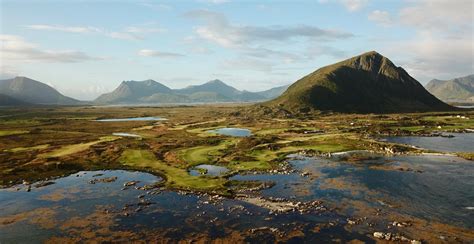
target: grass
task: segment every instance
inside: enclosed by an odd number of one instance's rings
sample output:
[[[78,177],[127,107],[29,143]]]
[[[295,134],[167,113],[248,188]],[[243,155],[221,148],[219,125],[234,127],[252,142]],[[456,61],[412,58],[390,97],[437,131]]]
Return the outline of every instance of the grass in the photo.
[[[212,191],[227,195],[226,187],[223,185],[228,181],[224,178],[204,176],[191,176],[186,169],[176,168],[156,159],[155,155],[151,151],[145,150],[126,149],[122,154],[119,160],[120,163],[135,168],[149,169],[160,172],[165,176],[167,186],[172,188],[188,190],[194,190],[207,192]]]
[[[1,136],[5,136],[16,135],[25,134],[29,133],[29,131],[19,130],[1,130],[0,133],[0,138]]]
[[[113,141],[118,139],[121,137],[113,136],[106,136],[102,137],[98,140],[85,143],[83,143],[68,145],[62,147],[47,153],[41,154],[38,156],[41,158],[50,158],[61,157],[73,154],[84,151],[88,149],[92,146],[100,143]]]
[[[201,164],[211,164],[216,161],[218,157],[222,155],[221,150],[225,149],[236,142],[236,140],[226,140],[215,146],[202,146],[194,147],[182,150],[180,153],[181,158],[190,166],[193,166]]]
[[[19,147],[6,150],[6,151],[15,153],[20,152],[31,151],[36,150],[40,150],[47,149],[49,146],[49,144],[41,144],[43,145],[39,145],[30,147]]]

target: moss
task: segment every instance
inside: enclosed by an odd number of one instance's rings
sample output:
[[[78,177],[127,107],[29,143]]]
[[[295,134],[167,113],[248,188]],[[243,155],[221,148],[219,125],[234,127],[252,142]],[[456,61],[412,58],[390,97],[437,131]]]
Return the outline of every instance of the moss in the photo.
[[[123,152],[119,160],[123,164],[135,168],[148,169],[162,173],[166,179],[166,185],[171,188],[209,192],[214,192],[222,194],[229,194],[229,193],[224,185],[228,180],[224,178],[204,176],[191,176],[186,169],[178,168],[169,165],[161,161],[156,159],[155,155],[151,151],[145,150],[138,150],[128,149]]]
[[[201,164],[211,164],[215,162],[219,156],[222,156],[223,154],[222,150],[226,149],[226,148],[235,143],[235,140],[225,140],[217,145],[211,146],[201,146],[185,149],[179,152],[181,159],[185,161],[188,166],[193,166]]]
[[[43,158],[50,158],[61,157],[80,152],[84,151],[88,149],[92,146],[100,143],[113,141],[118,139],[121,137],[111,136],[106,136],[102,137],[98,140],[85,143],[74,144],[65,146],[62,147],[47,153],[40,154],[38,157]]]

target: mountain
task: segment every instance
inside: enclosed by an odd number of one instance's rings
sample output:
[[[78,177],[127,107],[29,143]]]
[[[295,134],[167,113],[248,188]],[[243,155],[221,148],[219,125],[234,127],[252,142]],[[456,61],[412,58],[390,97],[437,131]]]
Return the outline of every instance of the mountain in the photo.
[[[271,89],[259,92],[255,92],[259,95],[263,97],[268,99],[272,99],[277,97],[284,93],[288,88],[291,85],[283,85],[285,86],[274,87],[276,88],[271,88]]]
[[[258,92],[241,91],[218,80],[213,80],[201,85],[195,85],[180,89],[171,89],[153,80],[148,80],[144,81],[123,81],[118,88],[111,92],[98,97],[94,102],[98,104],[122,104],[126,103],[130,104],[145,103],[204,103],[227,102],[251,102],[267,100],[279,96],[288,86],[271,89],[266,91]]]
[[[395,66],[390,60],[376,52],[372,51],[319,69],[312,73],[302,78],[292,85],[279,97],[262,105],[286,110],[292,112],[301,112],[315,110],[321,110],[341,112],[373,113],[413,112],[422,111],[450,110],[454,108],[439,100],[431,94],[416,80],[409,75],[403,68]]]
[[[119,103],[138,103],[148,99],[154,99],[152,98],[147,98],[157,93],[166,94],[172,93],[172,90],[166,86],[153,80],[147,80],[143,81],[124,81],[113,91],[109,93],[104,94],[99,97],[93,102],[102,104]]]
[[[26,102],[27,103],[36,104],[59,105],[71,105],[80,104],[80,101],[74,99],[63,95],[53,88],[45,84],[35,80],[24,77],[16,77],[12,79],[0,80],[0,94],[6,95],[11,98]]]
[[[446,102],[474,102],[474,74],[466,76],[449,80],[438,80],[436,79],[432,80],[425,86],[428,91],[440,99]]]
[[[190,86],[182,89],[174,90],[180,94],[185,94],[194,97],[204,98],[205,102],[230,102],[234,101],[236,102],[251,101],[262,100],[265,98],[257,94],[246,91],[240,91],[233,87],[226,84],[220,80],[216,79],[201,85],[196,85]],[[201,95],[205,95],[203,94],[211,96],[206,98]]]
[[[28,105],[30,104],[25,102],[11,97],[3,94],[0,94],[0,106],[23,106]]]

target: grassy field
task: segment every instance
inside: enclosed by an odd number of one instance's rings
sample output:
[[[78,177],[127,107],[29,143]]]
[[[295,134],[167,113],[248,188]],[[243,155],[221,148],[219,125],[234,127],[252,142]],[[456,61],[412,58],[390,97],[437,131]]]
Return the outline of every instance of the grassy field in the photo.
[[[237,111],[246,111],[244,106],[210,106],[154,108],[152,107],[53,107],[30,108],[25,111],[19,108],[1,108],[0,113],[9,115],[0,119],[0,184],[17,184],[24,179],[33,181],[83,170],[132,168],[138,170],[151,171],[166,177],[166,187],[202,191],[217,191],[227,195],[229,183],[227,177],[189,176],[188,169],[200,164],[213,164],[227,167],[232,172],[255,171],[265,171],[279,168],[287,155],[303,151],[309,151],[314,154],[320,154],[363,149],[383,152],[384,148],[396,146],[401,150],[418,152],[410,148],[378,141],[373,138],[380,136],[398,134],[415,135],[440,131],[455,131],[461,129],[474,129],[474,112],[433,113],[376,115],[370,114],[319,114],[302,119],[233,115]],[[207,131],[224,127],[234,127],[249,128],[253,136],[242,138],[217,135]],[[98,122],[95,119],[106,118],[145,117],[158,116],[168,119],[163,121]],[[144,135],[140,141],[134,138],[111,136],[117,132],[129,132]],[[472,160],[472,153],[458,153],[463,157]]]

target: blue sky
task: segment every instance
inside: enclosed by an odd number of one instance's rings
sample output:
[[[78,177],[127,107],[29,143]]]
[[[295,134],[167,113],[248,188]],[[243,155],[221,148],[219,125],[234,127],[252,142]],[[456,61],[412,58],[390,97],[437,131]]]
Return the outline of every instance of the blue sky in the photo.
[[[14,1],[0,0],[1,19],[0,32],[1,49],[0,62],[0,78],[9,78],[19,75],[29,77],[50,84],[63,93],[81,99],[93,99],[101,93],[111,91],[123,80],[138,80],[153,79],[175,89],[194,84],[200,84],[213,79],[220,79],[236,88],[257,91],[293,82],[318,68],[370,50],[376,50],[407,70],[410,74],[423,83],[435,78],[447,79],[474,73],[473,1],[467,0],[450,1],[446,0],[391,0],[382,1],[368,0],[255,1],[218,0],[170,1],[27,1]]]

